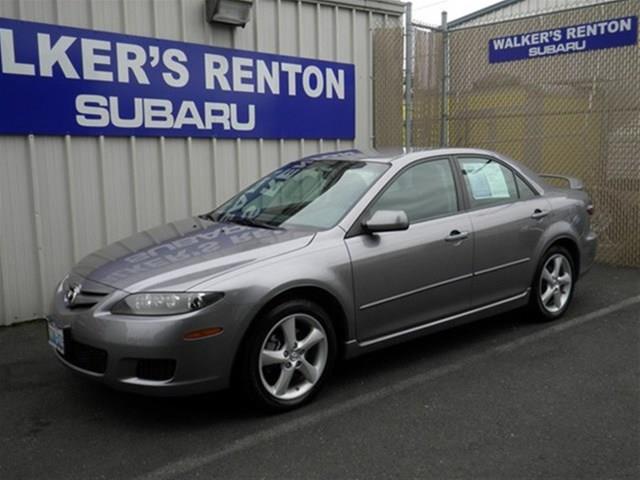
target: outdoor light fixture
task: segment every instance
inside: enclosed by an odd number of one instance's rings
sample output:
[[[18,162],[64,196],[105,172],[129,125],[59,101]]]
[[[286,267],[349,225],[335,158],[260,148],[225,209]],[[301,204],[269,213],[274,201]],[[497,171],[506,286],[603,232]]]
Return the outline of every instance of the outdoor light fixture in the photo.
[[[213,22],[229,24],[236,26],[240,26],[244,27],[250,18],[250,12],[253,4],[253,0],[206,0],[206,13],[207,21],[211,23]]]

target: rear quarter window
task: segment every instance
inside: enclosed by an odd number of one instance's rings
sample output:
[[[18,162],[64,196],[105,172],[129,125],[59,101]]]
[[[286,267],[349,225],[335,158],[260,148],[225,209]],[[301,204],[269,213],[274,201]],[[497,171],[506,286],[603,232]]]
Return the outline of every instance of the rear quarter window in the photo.
[[[469,196],[469,200],[472,208],[488,206],[516,201],[519,197],[514,174],[510,169],[491,159],[483,158],[464,158],[459,159],[460,165]]]
[[[526,200],[531,199],[536,197],[536,194],[530,186],[523,181],[520,177],[516,175],[515,177],[519,195],[520,200]]]

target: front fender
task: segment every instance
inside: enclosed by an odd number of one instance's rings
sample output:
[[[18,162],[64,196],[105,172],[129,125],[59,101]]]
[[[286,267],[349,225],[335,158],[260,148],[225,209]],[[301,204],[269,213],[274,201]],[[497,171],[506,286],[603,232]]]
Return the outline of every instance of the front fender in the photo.
[[[350,261],[347,249],[340,236],[326,235],[320,233],[307,247],[276,258],[242,268],[226,276],[216,278],[199,285],[198,289],[204,291],[220,291],[225,293],[225,301],[230,305],[235,321],[234,331],[228,333],[237,350],[253,321],[261,310],[280,295],[297,288],[311,287],[323,290],[335,298],[345,314],[347,339],[356,337],[354,317],[353,286]]]

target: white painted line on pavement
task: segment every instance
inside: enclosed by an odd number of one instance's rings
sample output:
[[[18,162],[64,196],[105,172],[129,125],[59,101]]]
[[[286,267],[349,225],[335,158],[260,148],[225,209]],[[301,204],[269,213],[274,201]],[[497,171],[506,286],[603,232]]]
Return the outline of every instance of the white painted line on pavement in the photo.
[[[235,441],[228,446],[207,454],[188,457],[177,461],[138,477],[138,480],[165,479],[181,477],[190,472],[228,456],[314,424],[364,405],[401,392],[415,386],[456,371],[496,354],[512,351],[517,348],[537,341],[636,304],[640,303],[640,295],[638,295],[586,314],[552,325],[545,329],[488,349],[484,351],[470,356],[461,361],[439,367],[424,373],[418,374],[378,390],[360,395],[324,410],[307,414],[254,434],[248,435]]]

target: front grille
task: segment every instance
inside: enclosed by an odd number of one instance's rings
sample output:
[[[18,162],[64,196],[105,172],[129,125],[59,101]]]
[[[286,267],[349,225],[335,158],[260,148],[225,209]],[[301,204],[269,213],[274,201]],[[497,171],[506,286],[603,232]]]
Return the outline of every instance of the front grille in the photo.
[[[100,374],[104,374],[107,367],[107,351],[87,345],[67,337],[65,340],[65,353],[63,357],[66,361],[81,369]]]
[[[107,295],[107,293],[98,292],[82,290],[80,292],[74,300],[73,303],[67,304],[67,308],[71,310],[76,310],[89,309],[96,305],[99,301]]]
[[[141,379],[147,380],[160,381],[172,379],[174,375],[176,367],[176,361],[172,359],[139,359],[137,362],[136,376]]]

